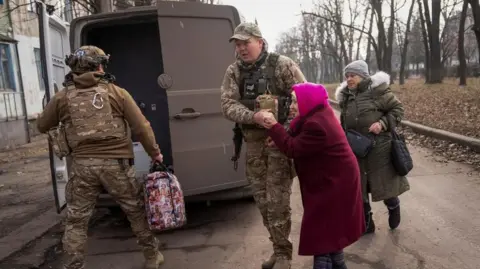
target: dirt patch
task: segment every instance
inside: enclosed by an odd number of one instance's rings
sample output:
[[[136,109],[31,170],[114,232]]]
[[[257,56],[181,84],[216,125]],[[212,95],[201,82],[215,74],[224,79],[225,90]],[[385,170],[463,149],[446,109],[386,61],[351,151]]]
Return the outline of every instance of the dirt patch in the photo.
[[[471,137],[480,138],[480,79],[468,79],[468,86],[464,87],[458,86],[458,80],[454,79],[445,79],[443,84],[425,85],[423,79],[411,79],[404,85],[393,84],[391,87],[398,99],[404,104],[405,110],[405,119],[417,123],[431,127],[445,130]],[[338,85],[329,84],[327,87],[331,99],[335,99],[334,91]]]
[[[49,158],[46,137],[40,136],[34,139],[32,143],[23,145],[18,147],[0,152],[0,237],[3,237],[23,224],[40,215],[54,206],[54,201],[49,162]]]

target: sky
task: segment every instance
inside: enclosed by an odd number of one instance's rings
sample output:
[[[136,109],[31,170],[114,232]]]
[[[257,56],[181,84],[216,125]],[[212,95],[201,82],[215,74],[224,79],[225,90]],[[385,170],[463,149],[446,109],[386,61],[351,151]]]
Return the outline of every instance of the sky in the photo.
[[[298,25],[301,19],[301,11],[313,11],[315,6],[314,1],[318,3],[319,0],[221,0],[221,4],[235,6],[247,21],[253,22],[256,18],[263,34],[269,45],[271,51],[274,49],[281,34]],[[406,21],[411,1],[407,0],[406,5],[398,12],[398,16],[403,20]],[[384,5],[385,15],[389,14],[388,6]],[[362,21],[359,18],[357,25]],[[347,9],[344,13],[348,13]]]
[[[276,42],[282,32],[286,32],[291,28],[296,26],[300,22],[302,10],[309,10],[313,9],[313,5],[312,0],[221,0],[222,4],[235,6],[247,21],[253,22],[256,18],[262,32],[269,45],[270,48],[275,48]]]

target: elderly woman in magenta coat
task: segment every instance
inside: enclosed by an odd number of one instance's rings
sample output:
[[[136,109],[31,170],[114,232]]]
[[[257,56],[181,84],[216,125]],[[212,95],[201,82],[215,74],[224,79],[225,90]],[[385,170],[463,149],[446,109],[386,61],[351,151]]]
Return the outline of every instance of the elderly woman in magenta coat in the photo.
[[[299,182],[304,210],[301,228],[299,247],[299,255],[309,255],[314,256],[314,269],[347,268],[344,261],[343,249],[358,240],[365,230],[359,167],[356,159],[347,141],[340,124],[328,102],[328,94],[325,88],[321,85],[310,83],[302,83],[293,86],[291,111],[295,116],[290,125],[290,131],[286,132],[281,124],[277,123],[273,114],[266,112],[264,127],[268,129],[268,134],[271,140],[270,144],[275,146],[289,157],[293,159]]]

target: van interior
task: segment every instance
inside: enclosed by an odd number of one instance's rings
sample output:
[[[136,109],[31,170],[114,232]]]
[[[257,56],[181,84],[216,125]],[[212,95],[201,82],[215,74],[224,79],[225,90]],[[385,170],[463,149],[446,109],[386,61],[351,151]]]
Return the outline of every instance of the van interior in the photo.
[[[170,167],[173,163],[169,123],[169,110],[166,89],[161,88],[157,82],[158,76],[163,73],[163,64],[159,28],[156,14],[139,16],[132,20],[121,18],[103,23],[100,22],[86,27],[82,30],[82,43],[98,46],[111,56],[106,72],[113,74],[116,78],[116,85],[127,90],[132,96],[153,128],[157,141],[164,157],[164,163]],[[133,134],[133,141],[138,141]]]

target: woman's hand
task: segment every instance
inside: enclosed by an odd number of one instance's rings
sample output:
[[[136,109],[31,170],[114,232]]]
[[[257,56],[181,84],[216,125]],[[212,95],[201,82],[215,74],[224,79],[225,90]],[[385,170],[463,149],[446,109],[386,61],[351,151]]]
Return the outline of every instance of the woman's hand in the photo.
[[[265,145],[268,147],[272,148],[276,147],[275,142],[270,138],[272,137],[268,137],[265,142]]]
[[[376,122],[372,124],[369,129],[369,132],[371,132],[378,135],[382,130],[382,126],[380,122]]]
[[[266,113],[264,119],[264,121],[262,125],[267,129],[269,129],[273,127],[277,122],[277,121],[272,113]]]

